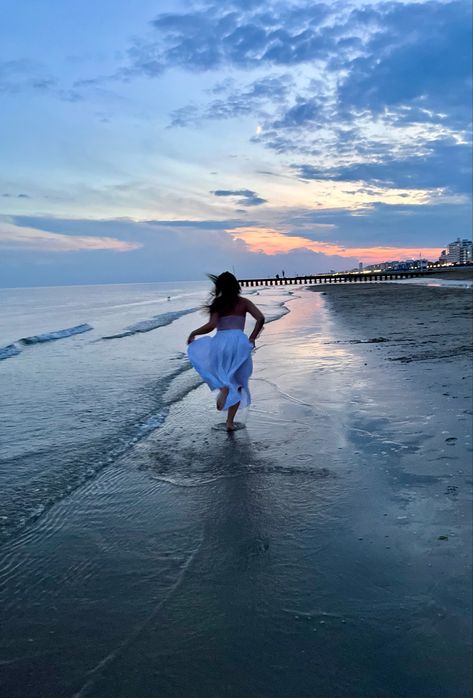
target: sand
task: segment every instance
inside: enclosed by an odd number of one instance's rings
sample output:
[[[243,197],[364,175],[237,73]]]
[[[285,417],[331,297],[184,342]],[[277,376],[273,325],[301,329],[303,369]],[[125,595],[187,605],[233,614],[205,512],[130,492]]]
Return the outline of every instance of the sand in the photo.
[[[255,355],[254,406],[240,418],[247,426],[231,435],[215,428],[221,420],[204,385],[173,405],[166,421],[98,477],[53,508],[5,553],[2,693],[10,697],[61,696],[196,698],[366,698],[461,698],[471,695],[471,364],[465,347],[472,341],[468,291],[380,285],[323,288],[321,293],[296,290],[289,315],[266,327]],[[183,338],[191,325],[182,318]]]
[[[473,351],[472,342],[472,292],[467,289],[447,288],[384,283],[373,285],[361,285],[354,288],[344,285],[326,287],[312,286],[311,290],[328,294],[327,299],[338,321],[354,336],[344,341],[382,345],[375,347],[386,360],[403,362],[437,360],[445,359],[449,362],[455,358],[465,358],[466,362],[457,361],[458,366],[465,366],[464,373],[468,374]],[[452,379],[456,379],[456,372],[452,372]]]

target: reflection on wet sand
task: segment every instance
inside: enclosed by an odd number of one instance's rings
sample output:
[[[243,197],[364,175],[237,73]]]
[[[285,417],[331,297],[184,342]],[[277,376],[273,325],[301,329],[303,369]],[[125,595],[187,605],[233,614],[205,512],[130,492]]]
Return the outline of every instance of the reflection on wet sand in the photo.
[[[3,637],[2,691],[11,698],[23,698],[40,686],[42,694],[108,698],[181,698],[289,698],[374,696],[384,698],[468,696],[471,684],[469,674],[471,589],[464,569],[470,564],[467,523],[471,518],[466,487],[466,379],[460,386],[447,365],[426,366],[420,381],[409,365],[374,361],[388,346],[329,343],[350,338],[347,323],[338,328],[328,319],[321,299],[309,294],[293,303],[291,314],[266,328],[265,345],[255,358],[254,403],[245,428],[230,435],[213,427],[221,421],[204,386],[187,392],[170,406],[166,420],[133,447],[97,479],[54,508],[9,551],[4,598],[9,602]],[[449,386],[439,398],[435,386],[439,380]]]

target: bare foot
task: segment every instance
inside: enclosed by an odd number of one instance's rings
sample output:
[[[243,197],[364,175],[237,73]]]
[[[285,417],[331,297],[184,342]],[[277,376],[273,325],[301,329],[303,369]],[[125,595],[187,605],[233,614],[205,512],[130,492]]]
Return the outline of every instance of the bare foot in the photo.
[[[222,411],[224,408],[225,403],[228,396],[229,390],[228,386],[220,389],[216,404],[217,408],[217,410]]]
[[[229,432],[234,432],[236,429],[236,427],[234,423],[227,423],[226,426],[226,431]]]

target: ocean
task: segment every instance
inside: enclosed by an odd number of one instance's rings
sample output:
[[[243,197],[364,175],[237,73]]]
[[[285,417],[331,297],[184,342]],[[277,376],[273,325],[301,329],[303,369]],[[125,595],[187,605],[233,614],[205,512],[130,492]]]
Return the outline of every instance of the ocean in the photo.
[[[201,307],[208,297],[209,284],[204,282],[58,287],[26,289],[0,289],[0,418],[0,539],[11,536],[85,481],[93,477],[146,434],[164,422],[171,405],[201,383],[185,355],[188,331],[206,321]],[[260,298],[268,320],[278,319],[288,311],[282,302],[290,296],[282,289],[273,289]]]

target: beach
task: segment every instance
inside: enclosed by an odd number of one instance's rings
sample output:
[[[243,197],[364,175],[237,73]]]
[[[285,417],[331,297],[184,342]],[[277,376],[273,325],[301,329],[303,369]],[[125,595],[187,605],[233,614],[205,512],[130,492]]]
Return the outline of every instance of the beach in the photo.
[[[472,343],[471,290],[390,283],[262,290],[250,297],[270,319],[257,343],[252,383],[253,406],[238,418],[246,427],[227,435],[210,393],[189,368],[185,355],[185,336],[203,321],[198,308],[205,296],[205,285],[160,288],[159,308],[155,307],[156,288],[113,290],[120,315],[110,313],[110,299],[98,308],[105,291],[73,293],[60,327],[90,323],[91,330],[43,346],[18,344],[18,337],[60,328],[47,323],[35,324],[32,300],[15,336],[5,324],[2,346],[18,345],[20,353],[0,363],[0,378],[9,389],[0,413],[17,436],[0,450],[3,540],[0,550],[2,619],[0,693],[11,698],[92,696],[96,698],[391,698],[461,698],[471,696]],[[27,387],[37,399],[20,398]],[[88,311],[94,297],[95,316]]]

